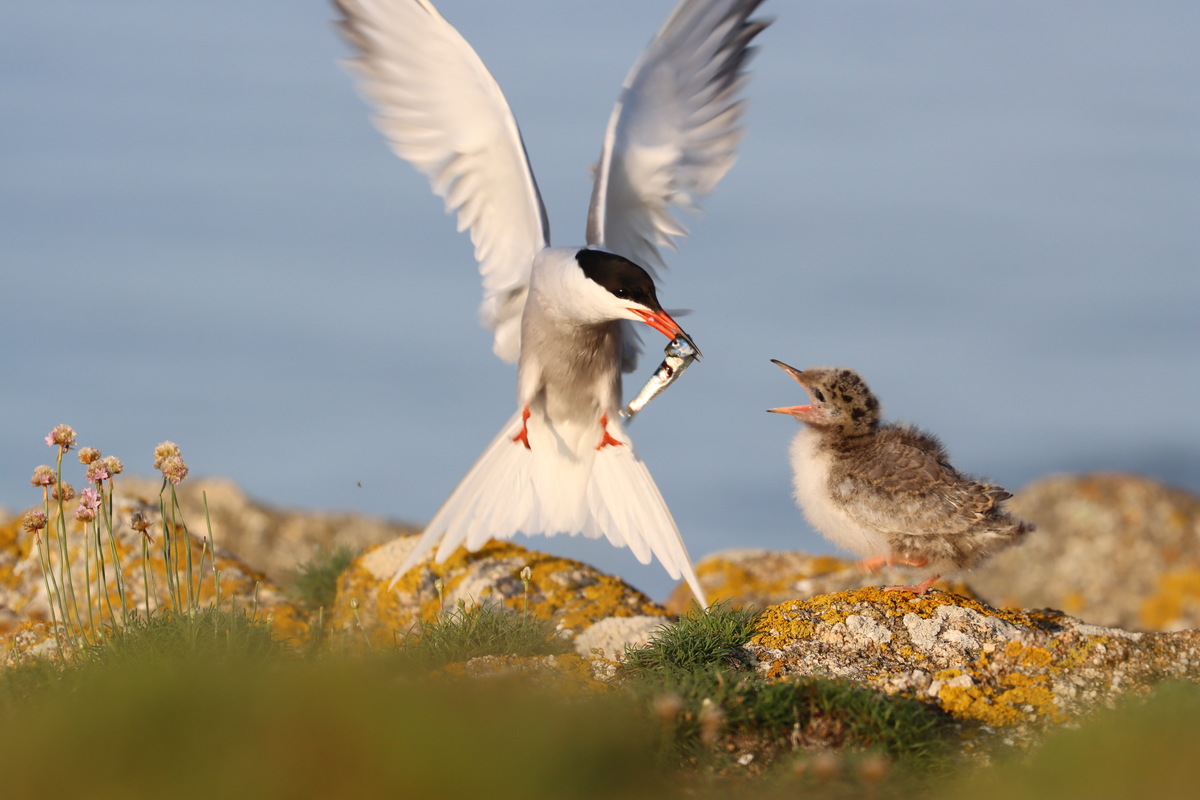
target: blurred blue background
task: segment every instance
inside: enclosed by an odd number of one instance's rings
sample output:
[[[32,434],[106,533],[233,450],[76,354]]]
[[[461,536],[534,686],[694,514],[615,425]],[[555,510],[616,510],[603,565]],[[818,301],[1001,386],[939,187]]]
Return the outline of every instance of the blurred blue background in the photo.
[[[666,307],[695,309],[684,321],[706,357],[637,419],[631,430],[696,557],[734,545],[830,552],[792,505],[786,449],[795,424],[763,409],[801,401],[800,389],[768,361],[854,366],[870,381],[891,418],[912,421],[941,435],[960,467],[1016,489],[1048,472],[1121,469],[1200,491],[1200,57],[1200,5],[1190,1],[769,0],[761,11],[777,20],[759,39],[740,160],[690,225],[659,294]],[[194,475],[228,476],[265,503],[426,521],[515,408],[515,369],[496,360],[476,314],[481,289],[469,246],[418,174],[388,151],[337,59],[346,55],[325,2],[164,1],[13,3],[0,30],[0,250],[4,334],[0,416],[0,503],[16,511],[38,500],[27,477],[52,455],[41,438],[61,421],[135,472],[151,474],[152,447],[165,438],[179,443]],[[444,2],[438,5],[490,66],[519,119],[559,245],[581,243],[593,160],[624,74],[673,5],[667,0]],[[589,560],[661,598],[672,584],[657,566],[640,567],[628,552],[562,538],[521,542]],[[632,394],[653,369],[665,340],[652,333],[648,355],[625,387]]]

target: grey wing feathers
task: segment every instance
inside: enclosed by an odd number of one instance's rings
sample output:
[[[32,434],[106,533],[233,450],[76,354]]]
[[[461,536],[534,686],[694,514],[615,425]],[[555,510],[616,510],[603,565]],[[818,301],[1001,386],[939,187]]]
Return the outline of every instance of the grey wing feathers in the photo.
[[[673,240],[687,231],[671,212],[671,207],[695,210],[697,196],[711,191],[732,165],[741,136],[740,121],[744,109],[740,94],[746,78],[745,66],[754,49],[749,44],[768,22],[748,19],[762,0],[686,0],[676,7],[629,73],[607,129],[588,216],[586,242],[629,257],[652,272],[664,264],[658,247],[673,247]]]
[[[847,510],[858,522],[886,534],[927,535],[945,535],[967,531],[998,511],[1000,502],[1012,496],[1002,488],[982,483],[963,475],[950,466],[947,456],[937,441],[911,429],[893,430],[897,435],[881,439],[872,450],[871,457],[860,460],[844,473],[831,479],[833,491],[846,503]]]

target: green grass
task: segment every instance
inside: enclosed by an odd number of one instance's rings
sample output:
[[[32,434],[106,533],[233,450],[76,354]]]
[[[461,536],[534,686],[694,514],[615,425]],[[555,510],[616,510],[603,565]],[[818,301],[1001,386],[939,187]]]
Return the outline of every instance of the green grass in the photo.
[[[285,644],[276,640],[269,626],[264,621],[254,621],[242,611],[218,610],[210,606],[193,613],[160,612],[149,617],[134,616],[128,625],[110,630],[103,643],[88,648],[80,657],[87,662],[101,665],[134,667],[176,664],[189,661],[218,661],[234,659],[259,659],[285,656],[288,652]]]
[[[568,652],[572,649],[570,643],[559,637],[549,623],[524,613],[514,612],[492,604],[468,605],[460,600],[457,607],[444,611],[437,620],[420,622],[417,627],[405,634],[398,643],[398,653],[405,663],[427,667],[438,666],[489,655],[537,656]]]
[[[625,662],[626,672],[666,676],[714,666],[727,667],[740,667],[743,660],[742,648],[753,634],[757,613],[751,610],[735,608],[726,602],[715,604],[707,612],[693,607],[692,611],[680,617],[676,623],[665,625],[655,633],[647,647],[626,649]]]
[[[336,596],[338,578],[351,564],[356,555],[355,550],[343,545],[318,551],[312,558],[299,564],[290,577],[289,594],[303,612],[311,615],[333,606]]]
[[[403,681],[373,662],[248,659],[213,661],[201,658],[189,663],[76,667],[7,704],[0,719],[0,759],[6,800],[49,797],[196,798],[355,797],[508,798],[653,798],[667,791],[632,705],[607,698],[562,698],[509,685],[428,682],[410,677]]]
[[[718,772],[730,770],[735,759],[751,757],[757,766],[791,758],[794,751],[826,749],[879,752],[890,758],[931,765],[941,759],[946,750],[947,717],[937,709],[914,700],[886,694],[843,681],[816,679],[772,681],[752,671],[743,647],[754,632],[755,612],[719,604],[705,612],[694,610],[658,632],[645,649],[628,651],[623,673],[627,684],[643,700],[649,712],[660,715],[668,752],[681,764],[699,764]]]
[[[345,651],[312,661],[272,638],[268,629],[239,611],[140,619],[69,663],[47,659],[0,670],[0,760],[6,800],[48,797],[361,797],[510,798],[716,800],[751,793],[761,800],[802,796],[823,800],[858,798],[1053,798],[1186,797],[1200,782],[1194,727],[1200,715],[1200,686],[1168,685],[1147,702],[1133,701],[1074,730],[1061,730],[1036,750],[983,767],[944,764],[946,720],[923,704],[833,680],[769,681],[754,674],[741,650],[754,615],[724,607],[668,625],[623,671],[624,684],[607,693],[565,693],[513,679],[431,680],[422,665],[484,653],[518,652],[528,618],[491,607],[459,607],[410,636],[408,658],[356,657]],[[549,632],[544,628],[527,642],[538,648]]]

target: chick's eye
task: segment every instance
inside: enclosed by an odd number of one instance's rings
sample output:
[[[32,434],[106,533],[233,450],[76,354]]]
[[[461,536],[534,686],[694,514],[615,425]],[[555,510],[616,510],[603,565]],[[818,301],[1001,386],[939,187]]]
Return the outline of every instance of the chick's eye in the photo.
[[[825,402],[826,398],[819,388],[813,388],[813,395],[815,399],[819,402]]]

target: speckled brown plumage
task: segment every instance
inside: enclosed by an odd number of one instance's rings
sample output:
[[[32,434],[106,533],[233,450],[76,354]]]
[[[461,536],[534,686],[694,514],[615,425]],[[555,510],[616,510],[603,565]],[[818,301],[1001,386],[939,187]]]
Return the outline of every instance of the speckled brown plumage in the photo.
[[[1002,503],[1012,495],[1003,488],[976,480],[955,470],[939,440],[907,424],[882,424],[879,402],[858,374],[846,368],[814,368],[801,371],[775,361],[809,392],[811,405],[769,409],[773,412],[791,414],[804,424],[791,446],[797,500],[812,524],[826,537],[863,557],[868,568],[892,562],[927,567],[937,574],[919,586],[895,588],[923,591],[943,572],[972,568],[997,551],[1020,541],[1033,527],[1005,512]]]

